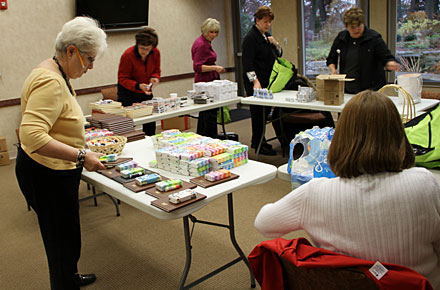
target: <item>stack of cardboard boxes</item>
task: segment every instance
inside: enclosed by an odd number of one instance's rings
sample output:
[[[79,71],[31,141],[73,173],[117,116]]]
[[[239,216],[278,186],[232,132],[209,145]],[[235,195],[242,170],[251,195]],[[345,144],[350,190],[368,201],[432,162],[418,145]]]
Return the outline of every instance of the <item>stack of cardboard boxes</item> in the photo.
[[[1,136],[0,139],[0,165],[7,165],[10,163],[8,149],[6,139],[5,137]]]
[[[344,103],[344,96],[345,82],[354,80],[345,78],[345,74],[340,75],[318,75],[316,78],[316,89],[317,91],[316,96],[318,101],[323,101],[325,105],[340,105]]]

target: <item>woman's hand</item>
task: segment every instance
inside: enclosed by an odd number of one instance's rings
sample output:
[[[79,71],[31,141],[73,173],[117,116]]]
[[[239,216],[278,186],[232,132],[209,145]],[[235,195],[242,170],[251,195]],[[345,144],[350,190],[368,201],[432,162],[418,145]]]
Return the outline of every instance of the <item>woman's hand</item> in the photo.
[[[214,70],[218,72],[218,73],[222,73],[226,72],[225,68],[221,66],[215,65],[214,68]]]
[[[99,160],[99,156],[103,155],[104,154],[88,151],[85,156],[83,165],[86,170],[91,171],[102,170],[106,168]]]
[[[267,37],[267,38],[271,44],[278,48],[280,45],[278,41],[276,41],[276,39],[272,36],[271,36]]]
[[[338,74],[338,72],[337,72],[335,64],[330,64],[328,67],[332,75],[333,74]]]
[[[400,64],[395,61],[390,61],[386,63],[385,68],[387,70],[393,71],[397,71],[400,70]]]
[[[253,89],[260,88],[261,89],[262,88],[260,83],[258,79],[255,79],[253,82]]]

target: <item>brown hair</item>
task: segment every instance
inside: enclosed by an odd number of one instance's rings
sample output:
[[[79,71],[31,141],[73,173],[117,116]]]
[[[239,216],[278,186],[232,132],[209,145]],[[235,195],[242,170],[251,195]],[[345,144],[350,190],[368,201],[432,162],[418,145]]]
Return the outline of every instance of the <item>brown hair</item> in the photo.
[[[151,45],[155,48],[158,44],[158,36],[156,32],[153,28],[145,27],[147,28],[144,28],[138,32],[137,33],[135,37],[136,41],[136,45],[140,44],[141,45],[147,46]]]
[[[260,6],[254,14],[254,21],[256,21],[256,19],[261,19],[265,17],[269,17],[272,21],[274,18],[274,14],[271,9],[270,7],[266,6]]]
[[[352,25],[360,25],[365,23],[364,18],[364,14],[361,8],[350,8],[344,15],[344,22],[345,26]]]
[[[331,169],[337,176],[348,178],[355,177],[365,174],[374,174],[382,172],[398,172],[414,166],[415,158],[412,147],[408,141],[404,131],[401,119],[396,107],[390,98],[381,93],[368,90],[359,93],[353,97],[346,104],[338,121],[328,154],[328,161]]]

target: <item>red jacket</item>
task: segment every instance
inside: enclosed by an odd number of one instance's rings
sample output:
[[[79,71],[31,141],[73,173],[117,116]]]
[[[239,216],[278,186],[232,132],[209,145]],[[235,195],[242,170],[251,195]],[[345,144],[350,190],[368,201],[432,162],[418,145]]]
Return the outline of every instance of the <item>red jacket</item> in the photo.
[[[145,63],[140,56],[135,50],[137,46],[132,46],[125,51],[121,57],[119,66],[118,75],[118,83],[128,90],[139,93],[145,93],[141,90],[136,90],[136,84],[140,84],[142,83],[149,84],[151,76],[152,77],[160,79],[161,70],[160,67],[160,52],[157,48],[153,48],[151,52],[147,57]]]
[[[360,259],[333,252],[325,249],[313,247],[305,238],[301,238],[292,240],[287,240],[280,238],[276,239],[262,242],[253,249],[248,258],[252,270],[262,290],[284,289],[282,268],[278,258],[282,257],[298,267],[313,268],[335,268],[358,267],[371,279],[378,285],[379,289],[388,290],[411,290],[418,289],[429,290],[433,288],[425,277],[418,273],[406,267],[387,263],[381,263],[389,270],[379,281],[368,271],[376,262]]]

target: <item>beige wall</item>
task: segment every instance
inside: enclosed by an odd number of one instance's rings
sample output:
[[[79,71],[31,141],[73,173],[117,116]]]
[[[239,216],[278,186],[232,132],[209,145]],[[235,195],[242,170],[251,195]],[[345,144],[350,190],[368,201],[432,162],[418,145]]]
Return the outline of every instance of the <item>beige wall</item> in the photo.
[[[33,1],[21,0],[10,1],[7,10],[0,10],[0,28],[2,26],[0,50],[0,100],[19,98],[23,82],[32,69],[44,59],[52,56],[54,51],[54,41],[63,23],[74,17],[74,0],[55,1],[51,0],[40,0],[36,6]],[[234,67],[234,61],[231,41],[232,37],[229,1],[209,0],[163,0],[159,1],[150,1],[149,14],[149,25],[157,30],[159,37],[159,48],[161,52],[161,62],[162,76],[167,76],[193,72],[190,50],[192,43],[200,34],[200,27],[204,19],[211,17],[218,19],[221,23],[221,31],[217,39],[213,40],[213,47],[218,55],[217,64],[227,67]],[[120,57],[124,50],[134,44],[134,38],[135,32],[108,32],[108,49],[101,59],[97,59],[94,69],[78,80],[72,80],[72,84],[75,89],[80,89],[117,83],[117,71]],[[0,136],[6,136],[10,155],[15,156],[16,150],[13,144],[17,142],[15,130],[19,125],[21,119],[19,106],[0,108]],[[171,92],[176,92],[183,96],[187,90],[192,88],[192,79],[162,83],[154,90],[155,96],[167,97]],[[78,100],[85,114],[89,113],[87,104],[100,98],[100,93],[83,96],[79,96]],[[232,80],[234,74],[226,74],[221,76]]]

